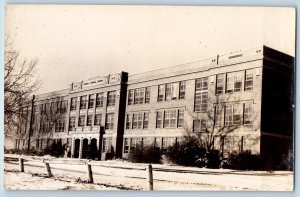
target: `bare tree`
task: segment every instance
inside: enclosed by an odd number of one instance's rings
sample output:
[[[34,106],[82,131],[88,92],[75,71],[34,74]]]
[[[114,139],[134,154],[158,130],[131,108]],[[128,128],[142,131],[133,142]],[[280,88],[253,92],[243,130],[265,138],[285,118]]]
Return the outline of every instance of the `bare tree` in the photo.
[[[29,103],[30,103],[30,96],[40,87],[40,82],[38,76],[36,72],[36,67],[38,63],[38,59],[36,58],[29,61],[20,57],[20,52],[15,49],[13,42],[7,34],[5,38],[5,42],[4,63],[5,61],[4,70],[4,111],[5,115],[4,117],[5,133],[5,137],[9,137],[14,135],[14,129],[18,124],[20,120],[21,114],[20,116],[21,107]]]

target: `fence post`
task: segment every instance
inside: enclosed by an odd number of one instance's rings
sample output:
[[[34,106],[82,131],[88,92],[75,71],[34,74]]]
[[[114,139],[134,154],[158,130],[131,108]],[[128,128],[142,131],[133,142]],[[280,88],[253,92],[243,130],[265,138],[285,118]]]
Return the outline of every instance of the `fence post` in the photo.
[[[49,163],[45,162],[46,172],[47,170],[48,177],[52,177],[53,175],[51,171],[51,169]]]
[[[89,163],[85,164],[87,165],[87,169],[88,181],[90,183],[94,183],[93,178],[92,169],[90,164]]]
[[[147,173],[147,178],[148,190],[153,190],[153,177],[152,166],[153,165],[149,164],[146,169]]]
[[[24,159],[20,157],[19,158],[19,168],[20,172],[24,172]]]

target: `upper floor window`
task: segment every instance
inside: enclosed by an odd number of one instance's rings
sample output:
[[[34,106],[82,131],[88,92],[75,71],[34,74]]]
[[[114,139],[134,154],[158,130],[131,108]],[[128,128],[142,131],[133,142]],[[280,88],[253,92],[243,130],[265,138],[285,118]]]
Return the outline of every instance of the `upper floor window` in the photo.
[[[178,88],[178,83],[169,83],[167,84],[166,85],[166,89],[165,96],[166,96],[165,100],[168,101],[173,100],[177,100]]]
[[[132,115],[131,114],[127,114],[126,117],[126,129],[131,129],[132,127]]]
[[[219,95],[224,93],[225,87],[225,74],[220,74],[216,76],[216,95]]]
[[[106,119],[105,128],[108,129],[114,129],[114,115],[115,114],[111,113],[106,115]]]
[[[185,81],[181,81],[179,85],[179,98],[180,100],[185,99],[185,93],[186,85]]]
[[[97,108],[102,107],[103,107],[104,94],[102,93],[98,93],[96,96],[96,106]]]
[[[79,116],[78,125],[79,126],[84,126],[85,124],[85,116],[83,115],[84,116]]]
[[[102,152],[110,152],[111,151],[112,139],[111,137],[106,137],[108,138],[103,138],[103,147]]]
[[[143,124],[143,128],[146,129],[148,128],[149,116],[149,112],[145,112],[144,115]]]
[[[94,123],[95,126],[100,126],[102,121],[102,114],[95,114]]]
[[[144,95],[145,91],[144,93],[144,88],[138,88],[140,89],[135,89],[134,98],[134,104],[143,104],[144,99]]]
[[[226,105],[225,108],[225,125],[228,126],[233,125],[237,125],[241,123],[241,114],[239,105],[235,105],[231,104],[233,105]]]
[[[71,102],[70,109],[71,111],[76,110],[77,104],[77,98],[75,97],[76,98],[71,98]]]
[[[206,119],[196,119],[198,120],[193,120],[193,132],[206,132]]]
[[[92,126],[93,115],[88,115],[87,118],[87,124],[85,125],[89,126]]]
[[[244,112],[243,118],[243,123],[246,124],[251,124],[251,119],[252,107],[250,103],[246,103],[245,102],[244,107],[243,114]]]
[[[75,117],[70,117],[69,122],[69,130],[73,130],[74,127],[75,129]]]
[[[108,92],[107,106],[114,106],[115,105],[116,95],[116,91],[110,91],[112,92]]]
[[[246,70],[245,75],[245,85],[244,90],[247,91],[253,90],[253,74],[251,70]]]
[[[164,87],[166,86],[163,85],[159,85],[158,88],[158,102],[165,100],[164,99],[165,91]]]
[[[162,121],[163,123],[162,119],[163,117],[162,113],[164,112],[160,111],[157,111],[156,116],[156,128],[162,128]]]
[[[129,90],[128,95],[128,105],[133,105],[134,97],[134,90]]]
[[[91,108],[94,108],[94,95],[89,95],[89,99],[88,106],[89,110]]]
[[[87,103],[87,96],[81,96],[80,99],[80,109],[86,109],[87,105],[86,107]]]
[[[229,73],[227,74],[226,83],[226,93],[240,92],[242,89],[242,73],[240,72],[235,72],[233,73]]]
[[[216,106],[215,105],[215,109],[214,122],[215,126],[222,126],[223,122],[222,111],[222,106],[218,106],[220,105]]]
[[[151,87],[147,87],[145,93],[145,103],[150,103],[150,99]]]
[[[179,128],[183,128],[184,126],[184,110],[183,109],[179,109],[178,112],[178,118],[177,127]]]
[[[202,78],[196,79],[196,92],[199,91],[207,91],[208,89],[208,77],[204,77]]]
[[[157,110],[156,117],[156,128],[182,128],[184,125],[184,110],[182,109],[168,109],[170,110],[158,111]]]
[[[143,113],[135,113],[133,114],[132,129],[141,129],[142,127],[143,117]]]

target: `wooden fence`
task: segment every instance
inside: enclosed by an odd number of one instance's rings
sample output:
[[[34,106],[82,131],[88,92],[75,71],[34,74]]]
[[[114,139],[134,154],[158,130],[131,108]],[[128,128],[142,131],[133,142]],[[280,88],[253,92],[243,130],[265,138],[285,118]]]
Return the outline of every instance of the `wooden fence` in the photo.
[[[149,164],[144,168],[121,167],[115,166],[110,166],[101,164],[98,162],[88,160],[80,159],[73,160],[65,159],[46,159],[38,157],[30,156],[4,156],[4,161],[18,161],[19,165],[19,171],[24,173],[25,163],[24,161],[37,161],[45,164],[45,171],[46,171],[49,178],[54,176],[51,170],[51,168],[50,164],[71,164],[82,165],[86,165],[86,169],[87,179],[88,183],[94,183],[93,173],[92,166],[100,166],[110,168],[127,169],[134,170],[138,170],[145,171],[145,178],[147,185],[147,189],[149,190],[153,190],[153,169],[151,164]]]

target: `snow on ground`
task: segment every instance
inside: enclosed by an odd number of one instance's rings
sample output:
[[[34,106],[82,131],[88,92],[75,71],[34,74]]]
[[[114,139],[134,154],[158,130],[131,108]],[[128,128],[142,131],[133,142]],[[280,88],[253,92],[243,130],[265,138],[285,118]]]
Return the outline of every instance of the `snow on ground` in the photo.
[[[226,169],[211,169],[176,166],[170,166],[158,164],[153,164],[154,190],[203,190],[218,191],[223,190],[246,191],[293,191],[293,172],[282,171],[278,171],[271,173],[264,171],[238,171]],[[53,189],[62,189],[67,186],[63,185],[67,180],[70,185],[70,189],[103,189],[120,189],[143,190],[147,190],[147,173],[145,169],[148,164],[136,164],[118,160],[106,161],[93,161],[92,164],[93,177],[96,184],[84,184],[81,188],[76,180],[87,180],[87,166],[83,163],[87,160],[82,160],[79,165],[78,160],[70,159],[55,159],[50,162],[52,172],[55,177],[60,177],[60,179],[51,178],[43,178],[52,181],[61,181],[56,185],[60,185],[55,188],[55,183],[36,186],[34,183],[30,187],[30,183],[26,183],[28,186],[21,185],[22,181],[27,182],[38,177],[25,178],[20,177],[20,185],[17,189],[37,189]],[[25,173],[18,173],[26,176],[30,173],[46,174],[45,164],[40,161],[25,161]],[[16,186],[10,181],[6,181],[12,172],[18,170],[17,162],[5,162],[5,170],[10,171],[5,173],[6,189],[14,189]],[[60,163],[64,160],[64,164]]]

